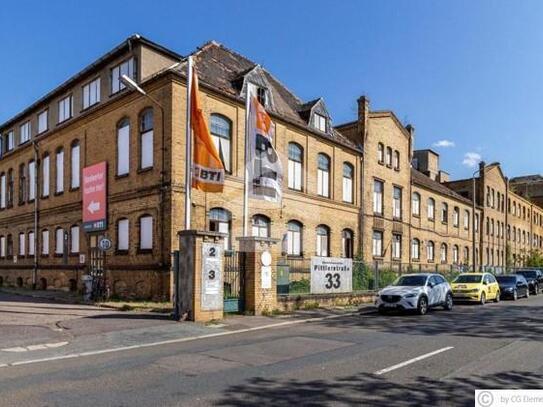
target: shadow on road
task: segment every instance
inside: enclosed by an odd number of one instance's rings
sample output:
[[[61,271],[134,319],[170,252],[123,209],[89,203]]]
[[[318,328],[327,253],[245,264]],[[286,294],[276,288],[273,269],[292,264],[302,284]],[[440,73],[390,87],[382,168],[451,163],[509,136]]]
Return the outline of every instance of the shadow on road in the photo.
[[[308,381],[255,378],[242,385],[231,386],[222,395],[216,404],[224,406],[244,406],[267,405],[271,403],[275,406],[327,406],[332,404],[374,406],[474,406],[474,389],[518,388],[523,389],[540,389],[543,385],[543,375],[534,373],[517,371],[482,377],[480,376],[440,381],[425,377],[419,377],[408,383],[400,383],[389,381],[382,377],[369,374],[354,375],[330,380],[314,380]]]

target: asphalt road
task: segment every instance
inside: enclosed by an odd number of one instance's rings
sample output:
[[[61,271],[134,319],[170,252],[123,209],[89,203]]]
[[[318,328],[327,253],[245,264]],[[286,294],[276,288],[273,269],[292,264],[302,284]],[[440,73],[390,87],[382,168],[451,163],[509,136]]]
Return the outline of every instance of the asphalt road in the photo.
[[[475,388],[543,388],[543,295],[528,299],[497,304],[456,306],[452,312],[436,310],[423,317],[412,315],[343,315],[311,322],[298,323],[189,341],[0,368],[0,406],[196,406],[200,405],[243,406],[265,405],[284,406],[364,405],[369,406],[473,406]]]

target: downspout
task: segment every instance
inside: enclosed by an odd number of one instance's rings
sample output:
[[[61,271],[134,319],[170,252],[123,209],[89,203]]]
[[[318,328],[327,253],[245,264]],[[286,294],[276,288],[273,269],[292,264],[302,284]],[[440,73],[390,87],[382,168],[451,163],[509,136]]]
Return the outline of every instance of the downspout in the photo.
[[[38,188],[39,184],[38,179],[39,181],[39,149],[37,141],[33,141],[34,155],[34,222],[34,240],[33,244],[34,256],[34,261],[32,277],[32,289],[35,290],[37,286],[37,277],[39,264],[38,263],[38,244],[39,214],[39,196],[40,196]]]

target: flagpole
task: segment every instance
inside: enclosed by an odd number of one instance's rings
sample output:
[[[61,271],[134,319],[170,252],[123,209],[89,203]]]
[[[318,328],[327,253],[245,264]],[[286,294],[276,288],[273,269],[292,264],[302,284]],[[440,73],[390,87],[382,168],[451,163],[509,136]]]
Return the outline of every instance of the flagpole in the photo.
[[[186,140],[185,185],[185,230],[189,230],[191,227],[191,200],[192,178],[192,143],[191,120],[191,99],[192,77],[192,67],[193,63],[191,55],[189,56],[187,66],[187,79],[186,83],[187,87],[186,112]]]
[[[243,216],[243,235],[244,237],[248,236],[248,213],[249,191],[249,173],[247,163],[249,156],[249,120],[250,98],[250,84],[248,81],[246,84],[246,93],[245,116],[245,158],[244,160],[245,164],[244,169],[245,173],[244,186]]]

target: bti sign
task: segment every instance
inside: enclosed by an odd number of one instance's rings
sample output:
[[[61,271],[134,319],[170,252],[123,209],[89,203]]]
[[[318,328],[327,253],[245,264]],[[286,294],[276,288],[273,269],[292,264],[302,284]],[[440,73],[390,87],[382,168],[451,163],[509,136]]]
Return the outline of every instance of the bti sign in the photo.
[[[107,162],[104,161],[85,168],[83,170],[83,206],[82,210],[83,214],[83,228],[85,232],[101,231],[107,229]]]

